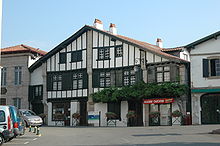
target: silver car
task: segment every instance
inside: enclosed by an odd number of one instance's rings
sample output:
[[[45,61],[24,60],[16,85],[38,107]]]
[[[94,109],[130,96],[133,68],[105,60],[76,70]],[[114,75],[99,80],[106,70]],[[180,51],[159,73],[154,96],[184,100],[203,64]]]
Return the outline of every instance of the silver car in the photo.
[[[41,126],[43,122],[42,118],[36,115],[33,111],[26,109],[19,109],[19,111],[23,118],[25,122],[27,127],[30,126]]]

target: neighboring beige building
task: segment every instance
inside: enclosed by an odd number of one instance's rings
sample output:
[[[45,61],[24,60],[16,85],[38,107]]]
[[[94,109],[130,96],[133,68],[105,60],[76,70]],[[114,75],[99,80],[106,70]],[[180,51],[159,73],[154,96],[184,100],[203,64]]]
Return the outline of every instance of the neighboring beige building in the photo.
[[[30,66],[37,60],[41,57],[46,54],[46,52],[39,49],[33,48],[29,46],[21,44],[21,45],[14,46],[1,49],[1,64],[0,62],[1,70],[1,93],[0,104],[3,105],[14,105],[19,108],[23,108],[25,109],[30,107],[28,100],[28,93],[30,78],[30,74],[28,68]]]

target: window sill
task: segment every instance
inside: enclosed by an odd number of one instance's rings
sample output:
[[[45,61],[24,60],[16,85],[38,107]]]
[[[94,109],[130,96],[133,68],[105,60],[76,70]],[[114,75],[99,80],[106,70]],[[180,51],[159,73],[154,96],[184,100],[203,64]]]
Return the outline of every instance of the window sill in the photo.
[[[71,61],[68,63],[74,63],[84,61],[82,60],[79,60],[75,61]]]
[[[207,78],[209,79],[220,79],[220,76],[211,76],[209,77]]]
[[[107,58],[105,59],[96,59],[96,61],[102,61],[107,60],[111,60],[111,58]]]

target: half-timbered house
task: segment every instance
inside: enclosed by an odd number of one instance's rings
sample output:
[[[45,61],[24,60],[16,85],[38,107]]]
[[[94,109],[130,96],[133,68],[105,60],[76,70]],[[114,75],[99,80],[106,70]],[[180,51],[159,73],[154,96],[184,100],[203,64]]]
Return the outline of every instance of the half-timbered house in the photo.
[[[144,42],[136,40],[117,34],[117,30],[115,24],[110,24],[109,31],[104,31],[102,22],[100,20],[96,19],[93,26],[84,25],[84,26],[70,37],[61,43],[33,65],[29,68],[33,75],[31,80],[36,80],[40,78],[43,85],[43,99],[46,104],[45,108],[48,112],[48,125],[74,125],[72,116],[75,112],[80,114],[80,125],[87,125],[88,123],[87,113],[91,111],[101,111],[100,126],[106,126],[106,121],[105,112],[116,112],[119,116],[117,121],[117,125],[126,126],[126,115],[128,111],[135,109],[137,113],[139,113],[138,125],[149,125],[149,112],[154,111],[161,111],[161,116],[159,125],[169,125],[172,110],[178,109],[177,100],[171,100],[172,102],[156,104],[130,103],[126,101],[122,101],[119,103],[94,103],[90,95],[91,94],[98,91],[112,86],[117,87],[132,85],[138,80],[136,75],[140,69],[142,71],[140,78],[147,82],[176,82],[180,77],[180,82],[184,83],[188,83],[187,72],[187,66],[188,62],[177,57],[163,52],[159,46],[161,42],[157,42],[158,45],[154,45]],[[185,107],[188,101],[187,99],[183,102]],[[96,122],[94,125],[98,125]]]

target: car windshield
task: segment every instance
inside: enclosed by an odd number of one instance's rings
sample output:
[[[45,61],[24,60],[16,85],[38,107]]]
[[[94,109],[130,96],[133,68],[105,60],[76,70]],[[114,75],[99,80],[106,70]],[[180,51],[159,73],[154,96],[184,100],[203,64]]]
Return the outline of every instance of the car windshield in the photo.
[[[23,111],[23,115],[26,116],[35,116],[36,114],[34,112],[30,111]]]

